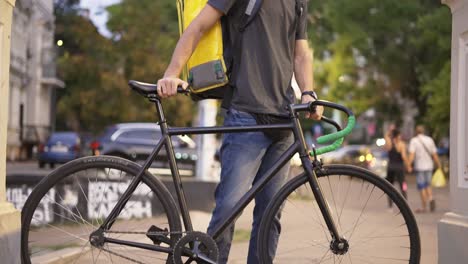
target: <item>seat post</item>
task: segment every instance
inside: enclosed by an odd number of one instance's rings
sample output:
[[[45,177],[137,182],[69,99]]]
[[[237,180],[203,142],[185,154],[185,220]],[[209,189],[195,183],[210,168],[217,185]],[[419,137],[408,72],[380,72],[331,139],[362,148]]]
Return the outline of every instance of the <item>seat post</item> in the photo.
[[[165,123],[166,121],[162,105],[161,100],[160,98],[157,98],[154,100],[153,101],[155,104],[157,112],[157,117],[160,124]]]

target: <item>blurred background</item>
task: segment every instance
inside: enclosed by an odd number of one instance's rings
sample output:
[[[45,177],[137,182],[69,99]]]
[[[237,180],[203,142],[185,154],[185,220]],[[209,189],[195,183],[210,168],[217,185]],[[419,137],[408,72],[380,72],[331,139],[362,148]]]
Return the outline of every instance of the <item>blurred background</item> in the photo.
[[[163,75],[179,36],[176,0],[17,0],[14,8],[11,41],[11,53],[7,151],[7,198],[20,210],[33,186],[53,169],[70,160],[89,155],[113,155],[140,162],[148,156],[161,134],[155,122],[154,106],[127,88],[127,83],[130,79],[154,83]],[[372,170],[380,177],[386,177],[388,154],[383,148],[385,142],[384,135],[393,124],[400,128],[403,140],[409,141],[417,124],[425,125],[427,133],[435,139],[445,174],[449,176],[450,68],[451,34],[451,14],[449,8],[436,0],[408,0],[404,1],[384,0],[338,0],[316,1],[310,0],[308,8],[308,36],[314,55],[315,89],[321,99],[337,102],[351,108],[357,116],[357,125],[340,150],[321,157],[325,163],[343,163],[352,164]],[[214,190],[219,171],[217,159],[220,136],[203,137],[173,137],[176,155],[181,173],[195,188],[187,188],[192,209],[209,212],[212,208],[211,197],[199,201],[202,187],[205,194]],[[221,124],[222,119],[219,102],[194,103],[188,96],[177,96],[163,102],[170,126],[201,126]],[[435,190],[440,210],[432,215],[417,216],[425,242],[423,252],[436,252],[436,222],[448,209],[448,188]],[[311,148],[317,137],[334,130],[318,122],[302,120],[307,142]],[[166,153],[162,152],[150,171],[170,183],[167,163],[163,161]],[[407,175],[410,187],[409,202],[413,208],[419,203],[414,177]],[[344,125],[345,119],[339,113],[326,111],[326,115]],[[295,156],[291,175],[296,175],[301,171],[299,158]],[[208,187],[195,184],[193,180],[210,181]]]
[[[36,174],[38,168],[50,168],[82,156],[103,154],[118,156],[137,161],[145,160],[161,133],[154,123],[154,107],[127,88],[127,81],[133,79],[153,83],[162,76],[179,36],[176,3],[172,0],[107,0],[103,1],[77,0],[18,0],[14,12],[12,35],[7,156],[10,172],[27,168]],[[450,58],[451,15],[449,9],[436,0],[411,0],[400,2],[388,0],[331,0],[326,1],[309,1],[308,26],[310,43],[314,53],[315,88],[320,98],[344,104],[357,114],[358,120],[356,128],[341,150],[323,157],[325,162],[342,162],[367,167],[385,178],[387,154],[382,148],[385,142],[383,136],[390,124],[401,128],[404,141],[413,137],[415,124],[424,124],[438,145],[445,169],[448,174]],[[195,103],[187,96],[178,96],[164,101],[164,107],[171,126],[194,126],[211,124],[206,119],[211,117],[213,125],[222,121],[218,103],[212,101],[209,106]],[[197,160],[205,153],[200,138],[183,137],[175,140],[176,153],[186,176],[196,176]],[[305,119],[303,126],[308,144],[312,146],[318,136],[331,132],[332,128]],[[210,153],[210,169],[215,175],[218,167],[212,158],[213,149]],[[338,113],[325,112],[339,123],[344,122]],[[166,164],[161,163],[156,166],[162,174]],[[219,136],[212,139],[214,149],[219,143]]]

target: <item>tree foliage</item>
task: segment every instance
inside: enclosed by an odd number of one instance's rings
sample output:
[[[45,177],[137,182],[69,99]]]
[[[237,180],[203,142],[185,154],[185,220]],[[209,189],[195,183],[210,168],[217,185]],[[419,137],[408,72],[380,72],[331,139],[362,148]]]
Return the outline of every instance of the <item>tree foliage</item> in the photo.
[[[157,79],[162,77],[170,59],[174,48],[179,37],[179,32],[175,2],[172,0],[141,0],[137,1],[127,0],[123,0],[121,3],[108,7],[110,18],[107,25],[113,36],[115,43],[116,52],[121,55],[120,59],[122,60],[124,76],[127,79],[132,79],[155,83]],[[164,107],[171,124],[179,126],[185,126],[191,124],[194,105],[188,97],[182,96],[177,96],[170,99],[164,100]],[[138,98],[132,102],[137,105],[141,103],[142,99]],[[149,111],[149,118],[154,119],[154,110]]]
[[[401,98],[414,102],[419,113],[417,122],[425,122],[428,127],[439,135],[447,135],[449,118],[449,73],[451,26],[450,10],[435,0],[417,0],[403,1],[381,0],[363,0],[357,1],[341,0],[331,1],[310,1],[309,11],[310,34],[317,61],[315,68],[317,85],[329,100],[345,102],[359,114],[372,107],[378,110],[382,119],[395,120],[401,117]]]
[[[330,0],[326,1],[309,1],[309,37],[315,52],[315,74],[316,85],[323,98],[343,103],[349,106],[359,115],[370,108],[376,109],[381,120],[398,120],[402,115],[402,100],[413,102],[418,111],[417,122],[423,122],[439,136],[448,135],[449,120],[450,54],[451,20],[449,9],[436,0],[410,0],[404,1],[382,0]],[[65,43],[61,50],[60,70],[67,87],[59,93],[58,108],[58,126],[80,130],[99,131],[105,125],[117,122],[132,121],[150,121],[154,119],[154,108],[128,89],[126,84],[129,79],[154,82],[163,75],[179,35],[175,3],[173,0],[125,0],[107,8],[109,15],[108,28],[113,36],[109,39],[100,35],[88,19],[78,14],[78,0],[56,0],[57,28],[56,37]],[[175,125],[181,126],[190,124],[194,106],[188,97],[178,96],[163,102],[166,112]]]
[[[127,85],[128,80],[132,79],[154,83],[163,73],[166,67],[178,36],[177,19],[174,2],[169,0],[159,1],[123,1],[119,4],[109,7],[110,18],[108,26],[113,35],[111,39],[101,36],[90,20],[80,14],[75,0],[56,1],[56,38],[63,40],[64,46],[60,48],[59,69],[61,77],[66,82],[66,88],[59,91],[57,109],[58,128],[82,131],[100,132],[107,125],[120,122],[135,121],[155,121],[155,108],[143,98],[130,90]],[[188,97],[181,96],[163,101],[166,112],[173,125],[186,126],[191,123],[193,105]]]
[[[58,91],[57,117],[59,129],[71,129],[77,131],[99,131],[105,124],[118,121],[121,117],[120,111],[116,111],[122,100],[125,92],[120,85],[116,83],[118,79],[124,84],[124,80],[119,74],[115,74],[115,69],[113,65],[116,59],[113,53],[112,42],[100,35],[94,25],[87,19],[75,13],[68,12],[62,15],[57,15],[56,38],[63,40],[64,46],[60,47],[59,69],[60,75],[66,84],[66,88]]]

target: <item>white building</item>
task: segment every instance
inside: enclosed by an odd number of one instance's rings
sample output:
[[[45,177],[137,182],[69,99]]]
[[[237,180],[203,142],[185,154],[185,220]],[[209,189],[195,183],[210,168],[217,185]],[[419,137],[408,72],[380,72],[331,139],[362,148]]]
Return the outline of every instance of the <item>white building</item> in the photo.
[[[64,87],[64,83],[56,78],[56,63],[54,34],[55,26],[55,19],[53,11],[53,0],[17,0],[13,15],[13,20],[11,36],[11,49],[9,106],[7,148],[7,159],[12,160],[31,157],[33,147],[40,142],[44,141],[53,128],[55,112],[55,89]]]
[[[468,109],[467,105],[468,97],[468,0],[441,0],[450,7],[452,14],[452,44],[451,67],[451,87],[450,140],[450,212],[447,212],[439,222],[438,227],[438,264],[450,264],[467,263],[468,259],[468,252],[467,248],[468,242],[468,140]]]

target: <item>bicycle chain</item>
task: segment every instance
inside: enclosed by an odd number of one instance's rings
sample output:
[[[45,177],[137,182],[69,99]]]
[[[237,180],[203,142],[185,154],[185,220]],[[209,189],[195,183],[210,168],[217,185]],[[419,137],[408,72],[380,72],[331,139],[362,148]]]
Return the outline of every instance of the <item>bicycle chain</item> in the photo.
[[[135,263],[142,264],[147,264],[142,262],[141,262],[137,260],[130,258],[115,252],[108,249],[103,248],[99,248],[102,250],[109,253],[119,257]]]
[[[150,233],[139,231],[106,231],[103,233],[116,234],[134,234],[155,235],[180,234],[187,234],[192,232],[180,232],[182,231],[176,232],[150,232]],[[102,247],[103,248],[99,248],[104,251],[119,257],[135,263],[142,264],[146,264],[144,263],[139,261],[120,254],[110,250]]]
[[[193,231],[185,231],[171,232],[167,231],[157,232],[151,232],[135,231],[104,231],[104,233],[115,234],[132,234],[151,235],[161,235],[176,234],[180,235],[187,234],[191,233]]]

